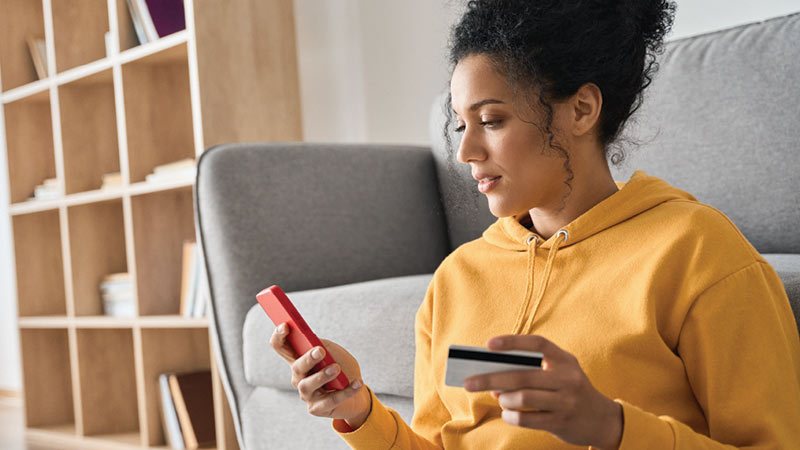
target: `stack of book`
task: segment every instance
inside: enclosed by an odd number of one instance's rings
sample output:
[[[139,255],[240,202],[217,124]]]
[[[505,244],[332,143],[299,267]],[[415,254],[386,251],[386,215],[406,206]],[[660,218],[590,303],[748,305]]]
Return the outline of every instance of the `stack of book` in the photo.
[[[43,79],[48,77],[48,69],[46,51],[46,42],[44,38],[36,36],[29,36],[27,39],[27,44],[38,79]]]
[[[184,317],[205,317],[209,300],[206,273],[202,255],[198,248],[196,242],[190,240],[183,243],[183,260],[181,290],[180,315]]]
[[[101,189],[105,190],[107,189],[111,189],[122,186],[122,178],[120,172],[116,172],[114,173],[104,174],[102,180],[102,185]]]
[[[183,0],[127,0],[127,3],[137,37],[141,44],[154,41],[160,38],[185,29],[185,20]]]
[[[194,449],[216,445],[211,373],[208,369],[196,372],[176,374],[172,373],[159,374],[159,390],[161,402],[161,415],[164,432],[167,443],[173,449]]]
[[[146,182],[152,182],[171,181],[181,179],[193,179],[196,174],[195,158],[186,158],[181,160],[155,167],[153,173],[147,175],[145,179]]]
[[[58,184],[58,180],[55,178],[45,179],[42,184],[35,187],[33,196],[30,198],[37,200],[50,200],[58,198],[60,194],[60,192]]]
[[[135,314],[135,310],[132,281],[128,273],[120,273],[110,274],[104,277],[100,285],[100,289],[103,302],[103,306],[104,314],[108,316],[121,317],[133,317]]]

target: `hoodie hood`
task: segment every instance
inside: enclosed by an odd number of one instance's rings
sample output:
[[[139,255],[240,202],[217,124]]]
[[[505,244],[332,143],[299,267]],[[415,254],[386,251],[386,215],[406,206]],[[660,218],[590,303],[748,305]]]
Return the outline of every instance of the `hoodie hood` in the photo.
[[[661,179],[649,175],[638,169],[633,174],[628,182],[615,182],[620,190],[596,205],[562,228],[547,240],[530,230],[519,222],[527,213],[500,218],[483,232],[483,237],[488,243],[501,248],[514,251],[528,251],[531,239],[536,240],[539,248],[550,249],[558,240],[558,246],[563,248],[577,243],[589,237],[670,200],[685,199],[696,201],[695,197],[685,191],[673,187]]]

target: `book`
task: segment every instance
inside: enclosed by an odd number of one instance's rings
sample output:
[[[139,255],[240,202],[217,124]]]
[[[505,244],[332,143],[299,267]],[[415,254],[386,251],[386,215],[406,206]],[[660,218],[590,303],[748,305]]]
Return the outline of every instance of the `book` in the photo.
[[[153,40],[166,36],[185,29],[185,17],[183,0],[137,0],[139,8],[141,12],[145,30]]]
[[[201,371],[179,374],[172,374],[168,376],[170,390],[179,422],[186,449],[194,449],[215,444],[215,425],[211,377],[210,369]]]
[[[145,31],[143,22],[142,15],[139,9],[137,0],[126,0],[127,5],[133,24],[136,35],[138,40],[140,44],[144,44],[150,41]]]
[[[160,374],[158,378],[159,382],[159,391],[161,403],[161,416],[163,429],[167,443],[172,449],[181,450],[186,448],[184,442],[177,413],[175,407],[169,384],[169,374]]]
[[[180,315],[184,317],[191,317],[191,300],[194,295],[194,280],[195,274],[194,253],[196,246],[194,241],[188,240],[183,243],[182,262],[181,295],[180,302]]]
[[[147,4],[145,0],[132,0],[138,12],[147,42],[151,42],[157,40],[159,37],[149,12]]]
[[[157,174],[171,172],[188,168],[195,168],[195,162],[194,158],[184,158],[184,159],[161,165],[155,167],[153,173]]]
[[[209,299],[207,275],[202,251],[197,251],[197,284],[195,290],[195,299],[193,311],[193,317],[202,317],[206,316],[206,311],[208,307]]]
[[[145,182],[156,182],[177,180],[181,179],[194,178],[196,175],[196,168],[194,158],[187,158],[182,160],[177,161],[158,166],[154,168],[153,172],[145,177]]]
[[[48,74],[46,43],[43,38],[35,37],[32,36],[27,38],[27,44],[37,75],[38,79],[42,79],[47,78]]]
[[[101,189],[106,189],[121,186],[122,182],[121,172],[116,172],[114,173],[108,173],[103,175],[102,180],[102,184]]]
[[[103,302],[103,311],[105,315],[116,317],[133,317],[135,314],[135,299],[133,293],[133,289],[132,280],[127,272],[121,273],[110,274],[104,277],[99,286],[101,295]]]

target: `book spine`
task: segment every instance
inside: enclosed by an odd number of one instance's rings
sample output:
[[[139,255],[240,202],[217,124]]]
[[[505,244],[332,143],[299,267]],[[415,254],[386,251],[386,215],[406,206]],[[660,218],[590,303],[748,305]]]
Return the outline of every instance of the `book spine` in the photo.
[[[169,381],[169,374],[161,374],[159,377],[159,390],[161,398],[161,409],[165,435],[168,443],[172,449],[178,450],[182,450],[186,448],[184,443],[179,421],[170,390]]]

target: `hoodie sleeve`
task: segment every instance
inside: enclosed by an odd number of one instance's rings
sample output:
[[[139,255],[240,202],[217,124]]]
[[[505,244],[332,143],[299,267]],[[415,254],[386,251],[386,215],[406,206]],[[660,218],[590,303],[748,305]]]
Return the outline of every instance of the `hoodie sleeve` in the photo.
[[[670,417],[654,415],[620,399],[614,400],[623,406],[624,427],[620,450],[629,450],[645,448],[660,450],[718,449],[744,447],[756,449],[791,448],[800,442],[800,351],[800,340],[796,323],[782,283],[770,265],[757,261],[715,283],[696,298],[683,323],[677,350],[684,363],[687,376],[699,405],[703,409],[708,425],[709,437]]]
[[[334,420],[332,425],[335,431],[354,449],[396,449],[400,450],[421,449],[435,449],[439,450],[443,448],[440,430],[442,425],[451,417],[438,396],[431,363],[431,328],[434,282],[431,281],[424,300],[417,313],[415,321],[415,339],[416,345],[414,387],[414,415],[411,428],[397,412],[383,405],[371,390],[372,402],[372,409],[365,423],[352,432],[343,420]]]

